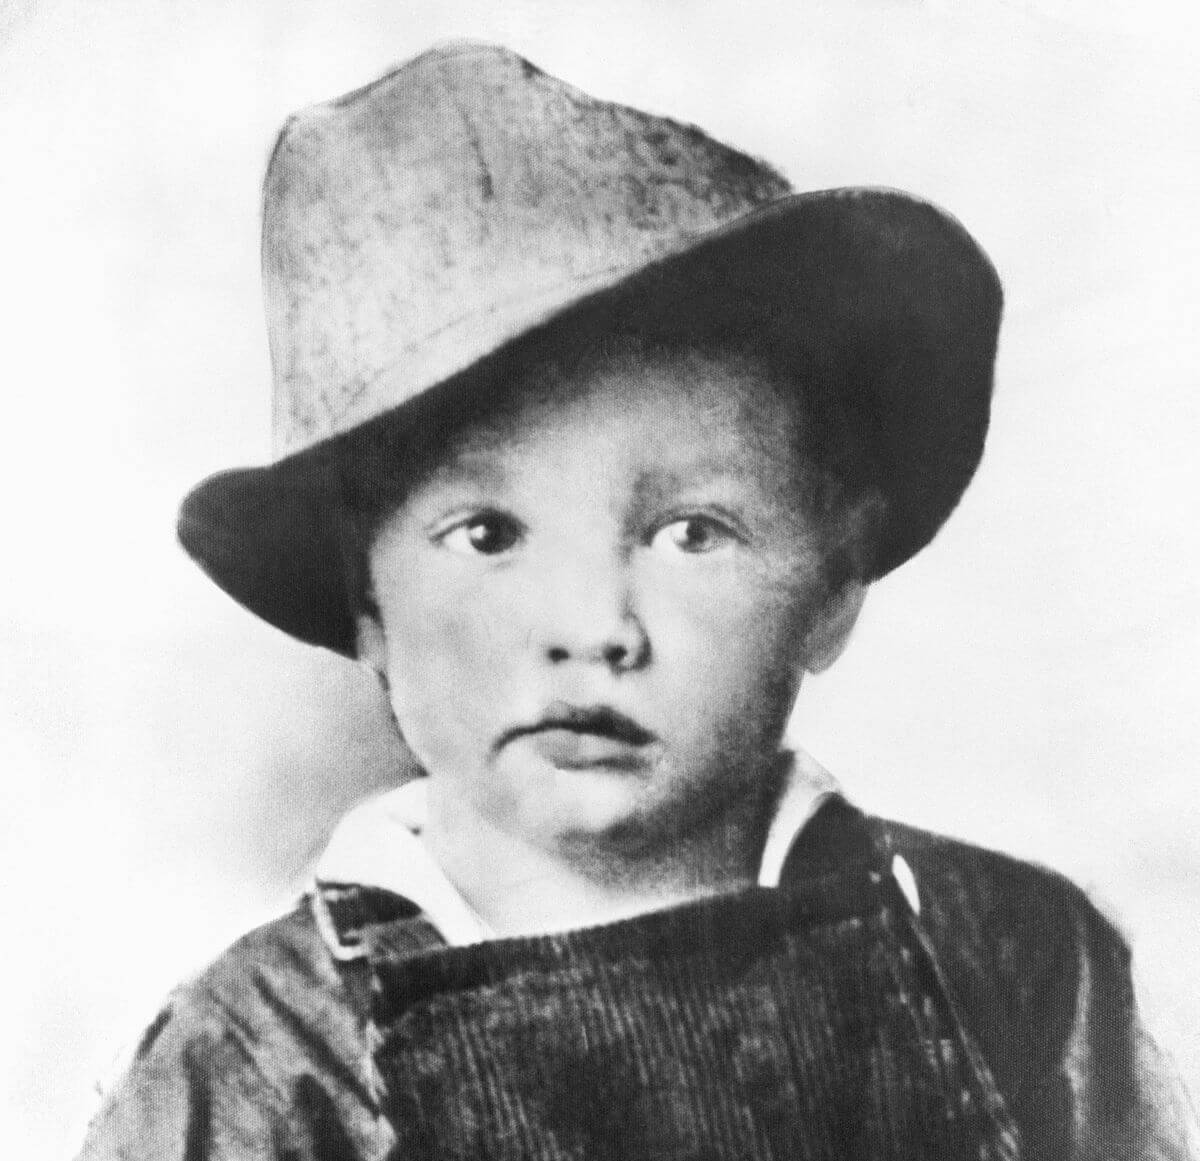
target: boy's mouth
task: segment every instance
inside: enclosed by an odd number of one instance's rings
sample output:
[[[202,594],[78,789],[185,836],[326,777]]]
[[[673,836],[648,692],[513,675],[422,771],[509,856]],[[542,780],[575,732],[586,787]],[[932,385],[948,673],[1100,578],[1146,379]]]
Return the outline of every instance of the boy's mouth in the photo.
[[[498,749],[521,737],[530,736],[534,748],[554,764],[566,768],[581,768],[594,765],[621,767],[630,765],[635,756],[632,752],[656,740],[656,736],[629,717],[607,706],[581,707],[559,702],[551,705],[538,721],[510,729],[501,735],[496,747]]]

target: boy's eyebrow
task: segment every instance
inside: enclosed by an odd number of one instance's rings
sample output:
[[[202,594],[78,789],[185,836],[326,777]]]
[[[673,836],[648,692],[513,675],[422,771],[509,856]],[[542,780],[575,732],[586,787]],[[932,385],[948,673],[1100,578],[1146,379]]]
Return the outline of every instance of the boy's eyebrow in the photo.
[[[490,487],[501,487],[510,481],[511,473],[499,457],[485,453],[462,450],[449,457],[438,462],[424,477],[422,485],[446,485],[463,484]]]
[[[633,495],[642,501],[653,501],[666,492],[685,492],[705,487],[740,486],[750,483],[771,492],[791,475],[792,465],[764,457],[739,455],[733,447],[726,450],[708,451],[674,464],[666,456],[653,467],[639,471],[630,483]],[[422,476],[416,492],[425,487],[474,487],[499,491],[509,488],[520,474],[521,454],[519,448],[511,449],[508,456],[497,456],[490,450],[465,447],[442,459]]]
[[[777,464],[761,458],[750,461],[731,452],[727,454],[702,456],[674,468],[664,465],[653,471],[641,473],[635,485],[639,494],[655,490],[727,483],[740,484],[746,482],[776,484],[788,476],[791,467],[783,462]]]

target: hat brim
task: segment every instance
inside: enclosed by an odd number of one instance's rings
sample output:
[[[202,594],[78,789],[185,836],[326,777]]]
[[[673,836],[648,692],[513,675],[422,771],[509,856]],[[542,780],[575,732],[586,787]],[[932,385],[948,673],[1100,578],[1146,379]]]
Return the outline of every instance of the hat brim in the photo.
[[[496,353],[363,427],[386,423],[404,431],[412,446],[430,431],[429,415],[444,424],[455,399],[474,409],[489,366],[549,330],[641,329],[702,334],[708,346],[755,351],[777,366],[804,366],[793,387],[820,424],[836,412],[840,440],[853,442],[855,483],[878,489],[886,504],[869,580],[902,565],[930,541],[960,499],[981,458],[988,422],[1002,295],[998,276],[984,252],[956,220],[933,205],[896,190],[853,188],[798,194],[773,203],[678,252],[568,305]],[[337,458],[353,453],[354,431],[267,466],[226,471],[207,478],[183,500],[178,523],[179,542],[217,584],[246,608],[297,639],[354,656],[356,629],[339,526],[343,481]],[[814,368],[825,398],[812,405]]]

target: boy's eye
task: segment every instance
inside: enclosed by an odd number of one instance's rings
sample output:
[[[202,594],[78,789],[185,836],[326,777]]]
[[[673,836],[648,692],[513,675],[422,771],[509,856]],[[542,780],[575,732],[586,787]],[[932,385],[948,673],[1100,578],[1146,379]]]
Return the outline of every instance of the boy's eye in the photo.
[[[651,541],[651,547],[663,551],[699,554],[711,552],[726,546],[734,539],[734,535],[728,528],[711,518],[700,516],[692,516],[673,521],[658,530]]]
[[[461,554],[490,556],[502,554],[516,545],[521,538],[522,529],[516,520],[503,514],[489,512],[476,515],[458,524],[442,536],[441,541],[446,547]]]

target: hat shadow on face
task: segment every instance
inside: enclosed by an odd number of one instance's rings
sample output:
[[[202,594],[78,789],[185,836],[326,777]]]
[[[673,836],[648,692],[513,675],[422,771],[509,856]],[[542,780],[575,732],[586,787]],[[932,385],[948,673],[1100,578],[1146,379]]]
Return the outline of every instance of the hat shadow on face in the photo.
[[[513,395],[560,369],[564,373],[610,357],[630,341],[656,353],[694,352],[753,362],[802,412],[814,465],[849,497],[875,493],[884,511],[862,580],[873,581],[906,561],[930,540],[953,509],[979,463],[988,421],[1001,295],[994,269],[964,229],[938,209],[889,191],[854,190],[795,196],[576,303],[400,406],[270,466],[220,473],[201,484],[183,503],[179,524],[180,541],[219,585],[251,610],[295,637],[353,657],[363,578],[362,539],[462,426],[484,419]]]

